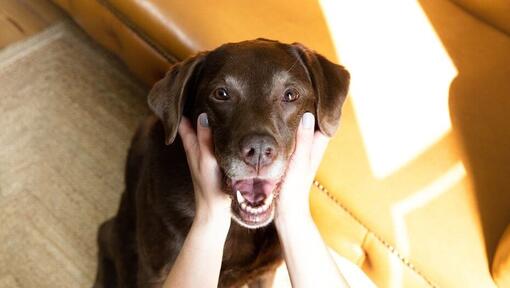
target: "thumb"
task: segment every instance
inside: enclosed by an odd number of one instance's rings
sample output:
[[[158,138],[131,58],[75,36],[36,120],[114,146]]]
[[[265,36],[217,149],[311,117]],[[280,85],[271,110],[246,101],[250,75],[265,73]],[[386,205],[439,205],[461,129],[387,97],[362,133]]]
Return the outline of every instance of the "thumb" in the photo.
[[[212,133],[211,129],[209,125],[208,118],[206,113],[201,113],[198,118],[197,129],[197,137],[198,145],[200,149],[200,163],[203,168],[210,171],[220,171],[217,167],[217,163],[216,159],[214,155],[213,140]]]
[[[296,138],[296,147],[292,157],[293,161],[299,159],[298,161],[308,166],[310,159],[310,151],[313,143],[313,139],[315,124],[315,118],[313,114],[307,111],[302,117],[297,133]]]

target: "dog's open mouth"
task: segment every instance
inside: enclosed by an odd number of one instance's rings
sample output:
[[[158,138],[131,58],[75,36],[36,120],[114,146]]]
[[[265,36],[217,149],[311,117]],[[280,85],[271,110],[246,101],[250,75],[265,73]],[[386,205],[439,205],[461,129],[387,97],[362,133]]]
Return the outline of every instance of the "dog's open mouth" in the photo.
[[[249,229],[259,228],[268,225],[273,220],[275,205],[275,199],[279,186],[279,180],[255,178],[247,178],[249,179],[232,180],[230,184],[232,196],[232,214],[234,219],[241,225]]]

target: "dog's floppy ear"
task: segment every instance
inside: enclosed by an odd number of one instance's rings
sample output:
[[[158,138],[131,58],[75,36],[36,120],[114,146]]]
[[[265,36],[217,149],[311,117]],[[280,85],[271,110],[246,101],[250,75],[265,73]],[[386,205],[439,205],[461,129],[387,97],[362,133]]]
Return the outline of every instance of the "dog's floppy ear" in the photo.
[[[201,63],[204,61],[206,53],[200,53],[193,57],[187,59],[172,66],[163,79],[159,80],[153,87],[149,93],[148,98],[148,104],[151,110],[159,117],[163,124],[165,132],[165,143],[168,145],[173,143],[177,134],[178,128],[183,112],[186,101],[193,101],[193,99],[189,99],[196,72]]]
[[[312,82],[315,94],[317,98],[316,107],[317,122],[320,130],[325,134],[329,136],[333,135],[338,127],[341,114],[341,109],[347,95],[350,79],[350,74],[344,67],[331,62],[323,56],[309,49],[298,43],[291,44],[296,50],[301,60],[305,66]]]

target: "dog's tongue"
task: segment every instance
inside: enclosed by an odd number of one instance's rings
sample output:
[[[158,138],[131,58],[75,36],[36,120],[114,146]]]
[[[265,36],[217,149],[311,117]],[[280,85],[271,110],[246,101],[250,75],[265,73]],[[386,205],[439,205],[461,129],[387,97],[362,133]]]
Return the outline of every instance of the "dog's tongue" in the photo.
[[[254,178],[256,179],[249,179],[236,181],[233,186],[233,192],[240,191],[244,199],[251,203],[257,203],[262,201],[272,193],[275,188],[276,184],[274,181],[265,180]]]

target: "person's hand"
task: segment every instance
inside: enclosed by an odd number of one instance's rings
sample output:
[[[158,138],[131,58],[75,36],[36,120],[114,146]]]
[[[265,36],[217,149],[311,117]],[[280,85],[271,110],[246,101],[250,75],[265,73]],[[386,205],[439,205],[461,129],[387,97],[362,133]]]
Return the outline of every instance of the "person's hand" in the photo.
[[[279,197],[276,203],[275,226],[280,240],[292,287],[348,287],[347,283],[330,254],[311,216],[309,205],[309,191],[320,162],[330,139],[320,131],[314,132],[315,120],[313,114],[305,113],[300,123],[296,138],[296,148],[290,160],[288,169],[281,188]]]
[[[203,113],[198,116],[197,130],[196,134],[188,118],[182,117],[178,131],[184,146],[195,192],[196,208],[195,222],[203,223],[204,222],[210,223],[212,221],[228,229],[230,225],[231,215],[231,198],[221,190],[221,172],[213,152],[212,132],[208,124],[207,115]]]
[[[183,117],[180,122],[178,131],[185,150],[194,188],[196,208],[194,220],[180,251],[162,287],[217,287],[220,273],[224,247],[231,221],[230,207],[231,203],[231,198],[221,190],[221,172],[213,153],[213,145],[211,129],[209,127],[206,114],[202,113],[198,119],[196,134],[189,120]]]
[[[315,175],[328,144],[330,138],[319,131],[315,131],[315,119],[312,113],[307,112],[303,116],[297,131],[295,150],[289,161],[289,165],[280,190],[276,205],[275,222],[289,220],[294,221],[303,217],[310,217],[309,202],[309,192]]]

